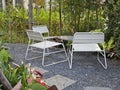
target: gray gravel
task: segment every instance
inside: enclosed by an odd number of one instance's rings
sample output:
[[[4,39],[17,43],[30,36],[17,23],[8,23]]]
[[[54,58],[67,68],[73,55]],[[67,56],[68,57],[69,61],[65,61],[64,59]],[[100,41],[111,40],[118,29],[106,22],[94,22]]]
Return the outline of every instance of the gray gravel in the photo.
[[[90,86],[107,87],[111,88],[113,90],[120,90],[120,61],[111,60],[107,59],[108,67],[108,69],[107,70],[103,69],[101,65],[98,62],[95,55],[97,54],[93,53],[76,53],[74,54],[73,67],[72,69],[69,69],[68,63],[66,62],[55,65],[50,66],[46,67],[42,67],[41,63],[41,59],[43,58],[40,58],[33,60],[28,61],[24,58],[27,45],[23,44],[9,44],[10,50],[9,48],[9,52],[14,56],[14,62],[18,64],[20,64],[22,60],[25,64],[30,63],[31,63],[33,67],[36,66],[44,69],[49,71],[49,72],[44,74],[44,77],[47,78],[51,77],[58,74],[62,75],[76,81],[77,82],[64,89],[65,90],[83,90],[83,87]],[[49,56],[45,59],[49,59],[48,61],[60,58],[62,59],[64,55],[64,53],[59,53],[61,54]],[[32,54],[29,56],[33,56],[33,54]]]

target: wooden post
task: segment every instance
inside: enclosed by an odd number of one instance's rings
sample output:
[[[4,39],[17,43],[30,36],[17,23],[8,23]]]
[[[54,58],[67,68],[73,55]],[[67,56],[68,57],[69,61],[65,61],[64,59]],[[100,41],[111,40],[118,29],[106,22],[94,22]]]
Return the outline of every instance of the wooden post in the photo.
[[[4,75],[1,69],[0,72],[0,82],[3,86],[4,90],[12,90],[12,86],[11,85],[7,79]]]

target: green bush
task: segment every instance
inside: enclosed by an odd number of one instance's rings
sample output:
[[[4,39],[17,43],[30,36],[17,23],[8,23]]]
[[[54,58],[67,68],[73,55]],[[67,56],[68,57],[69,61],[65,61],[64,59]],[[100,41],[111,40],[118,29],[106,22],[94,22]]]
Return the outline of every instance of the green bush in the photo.
[[[105,4],[106,8],[105,7],[106,11],[105,9],[106,13],[105,11],[104,16],[107,16],[104,18],[108,18],[106,19],[107,29],[105,31],[106,39],[105,37],[106,41],[107,42],[108,42],[112,36],[114,39],[114,43],[113,41],[114,46],[113,51],[114,55],[112,55],[118,58],[120,57],[120,15],[119,10],[120,12],[120,6],[119,8],[120,4],[120,0],[107,0]]]

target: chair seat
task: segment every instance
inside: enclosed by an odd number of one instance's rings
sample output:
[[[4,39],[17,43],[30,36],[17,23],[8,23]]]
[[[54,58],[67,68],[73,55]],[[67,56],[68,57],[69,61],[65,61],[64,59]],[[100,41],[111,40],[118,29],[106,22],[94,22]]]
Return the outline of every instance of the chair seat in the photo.
[[[49,48],[55,46],[61,45],[62,43],[55,42],[51,41],[42,41],[44,42],[34,43],[36,44],[31,44],[30,46],[42,49],[47,48]]]
[[[102,51],[98,45],[99,44],[73,44],[73,50],[76,51],[81,51],[86,52],[84,51],[89,52],[90,51],[91,52],[98,51]]]

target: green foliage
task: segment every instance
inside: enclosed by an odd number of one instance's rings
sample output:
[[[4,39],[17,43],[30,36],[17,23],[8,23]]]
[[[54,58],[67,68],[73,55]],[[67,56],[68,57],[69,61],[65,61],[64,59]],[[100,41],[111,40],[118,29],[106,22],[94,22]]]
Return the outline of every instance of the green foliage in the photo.
[[[0,90],[2,90],[2,84],[0,84]]]
[[[30,90],[28,89],[36,90],[40,90],[38,89],[42,90],[46,90],[46,88],[38,84],[36,83],[38,82],[33,82],[33,83],[28,85],[26,79],[27,81],[27,78],[31,76],[30,72],[28,72],[28,68],[27,67],[26,68],[24,64],[18,65],[13,67],[13,65],[12,67],[10,63],[9,65],[9,53],[3,48],[2,47],[3,45],[0,41],[0,49],[1,47],[0,52],[0,69],[1,69],[8,80],[13,87],[21,80],[22,86],[22,88],[25,88],[22,90]],[[0,86],[0,90],[1,88],[3,86]]]
[[[3,50],[0,50],[0,69],[5,69],[7,67],[5,67],[8,63],[8,59],[9,55],[7,51],[5,49],[1,49]]]
[[[9,64],[9,59],[10,55],[7,50],[5,50],[3,46],[5,45],[1,42],[0,43],[0,68],[3,72],[6,77],[11,84],[12,86],[16,85],[19,80],[21,79],[24,86],[26,83],[26,75],[28,75],[28,74],[27,70],[23,64],[14,68]]]
[[[11,67],[11,65],[9,63],[9,56],[10,56],[8,52],[4,49],[1,49],[0,52],[0,70],[1,68],[3,72],[6,77],[11,84],[12,86],[16,85],[19,80],[22,79],[23,85],[25,85],[23,84],[27,81],[23,80],[24,78],[25,80],[24,76],[25,77],[26,74],[27,76],[26,67],[25,69],[24,65],[20,65],[19,67],[14,67],[16,68]]]
[[[103,29],[104,27],[104,20],[102,16],[102,15],[104,11],[103,6],[105,5],[101,5],[99,2],[92,0],[64,0],[61,2],[62,4],[60,9],[60,2],[61,1],[57,0],[53,2],[52,3],[52,10],[50,11],[45,10],[42,6],[42,8],[36,8],[38,7],[33,8],[33,13],[34,25],[47,25],[50,31],[50,34],[53,35],[67,34],[72,35],[74,32],[79,31],[88,31],[101,28]],[[7,9],[6,11],[2,11],[1,9],[0,16],[0,32],[3,32],[4,35],[1,38],[7,42],[26,42],[26,33],[25,31],[28,27],[28,11],[21,7],[12,8],[14,7],[8,2]],[[61,14],[61,18],[60,17],[60,13]],[[61,20],[61,24],[60,22],[60,18]],[[34,1],[37,2],[39,1]],[[51,16],[50,14],[51,12]],[[42,4],[42,1],[41,2]],[[61,9],[61,12],[60,11]]]
[[[0,14],[0,24],[1,22],[0,27],[0,31],[3,35],[1,37],[3,41],[4,39],[4,42],[25,42],[25,29],[28,28],[28,12],[26,11],[22,8],[13,8],[12,5],[8,5],[7,8],[7,10],[5,11],[1,11]],[[22,37],[22,38],[20,37],[21,35]],[[9,11],[8,9],[9,7]]]
[[[3,44],[1,40],[0,42],[0,69],[4,69],[6,65],[7,65],[9,61],[9,57],[11,57],[11,56],[7,51],[6,49],[5,51],[5,47],[4,42]]]
[[[109,51],[114,48],[115,44],[114,46],[114,38],[112,36],[109,41],[104,43],[105,50]]]
[[[19,80],[17,75],[17,71],[18,69],[17,68],[15,69],[10,66],[10,65],[9,63],[6,69],[4,69],[4,74],[8,80],[11,84],[13,87]]]
[[[47,25],[49,29],[49,11],[45,11],[42,7],[42,9],[33,9],[34,20],[34,24],[37,25]],[[58,11],[54,11],[53,13],[52,11],[51,20],[52,24],[51,22],[50,34],[53,35],[59,35],[59,15]]]
[[[22,74],[22,83],[25,88],[27,84],[26,79],[27,81],[26,74],[24,71]]]
[[[0,52],[0,60],[4,62],[5,63],[9,62],[8,61],[9,54],[8,53],[5,49],[2,49]]]
[[[49,12],[44,10],[45,9],[33,9],[33,16],[35,24],[48,25],[49,17]]]
[[[47,90],[47,88],[35,82],[34,82],[30,84],[29,83],[27,87],[21,87],[21,90]]]
[[[26,86],[27,82],[26,81],[26,75],[28,75],[28,74],[27,70],[23,64],[22,64],[19,66],[13,68],[13,66],[12,68],[10,64],[8,64],[4,70],[3,69],[4,74],[8,80],[11,84],[13,86],[15,86],[18,82],[19,80],[23,80],[21,81],[23,86]]]
[[[60,28],[63,35],[66,34],[72,35],[74,32],[79,31],[88,31],[93,30],[97,28],[98,29],[104,28],[104,23],[105,23],[104,19],[102,15],[104,11],[102,8],[103,6],[101,4],[94,1],[90,1],[78,0],[77,1],[71,0],[63,0],[62,2],[61,15],[62,20],[61,25],[62,23],[61,28],[60,26],[60,11],[59,13],[60,8],[59,7],[60,1],[59,1],[55,0],[57,1],[52,2],[52,9],[50,13],[50,11],[47,11],[42,8],[37,8],[33,9],[34,23],[37,25],[47,25],[49,28],[51,36],[52,35],[60,35]],[[50,14],[51,13],[51,16]]]
[[[106,11],[104,14],[106,21],[107,25],[107,29],[105,31],[106,38],[106,42],[108,42],[112,36],[113,38],[114,36],[114,40],[113,44],[115,45],[113,51],[114,49],[115,56],[120,57],[120,15],[119,10],[120,12],[120,6],[119,8],[120,4],[120,0],[107,0],[105,5],[106,5],[105,11]]]
[[[70,0],[64,0],[63,11],[63,15],[64,15],[63,19],[65,27],[65,29],[67,24],[69,26],[67,27],[69,31],[73,33],[77,31],[88,31],[93,30],[97,28],[97,29],[102,28],[104,28],[104,17],[103,19],[102,15],[104,11],[105,10],[100,8],[104,7],[99,3],[95,1],[91,0],[76,0],[78,1]]]
[[[105,38],[106,44],[111,43],[105,48],[108,49],[109,49],[114,46],[114,48],[113,49],[116,54],[119,54],[120,52],[120,12],[119,14],[120,8],[120,0],[106,0],[105,3],[101,2],[101,0],[96,0],[98,1],[92,0],[62,0],[61,4],[59,0],[55,0],[50,3],[52,7],[51,10],[46,10],[42,7],[40,8],[36,8],[38,7],[33,8],[33,13],[34,25],[47,25],[50,31],[50,34],[53,35],[61,35],[59,34],[66,35],[72,35],[77,31],[84,31],[99,30],[105,32]],[[26,33],[25,31],[28,27],[28,11],[21,7],[17,8],[19,7],[13,8],[13,6],[9,4],[7,6],[7,10],[5,11],[0,10],[0,33],[1,38],[7,42],[25,42],[27,41],[26,37]],[[115,38],[113,42],[111,42],[111,37]],[[3,35],[1,35],[2,32]],[[61,14],[61,18],[60,16]]]
[[[4,42],[0,40],[0,51],[3,49],[7,50],[8,49],[7,44],[8,43],[2,43]]]
[[[48,90],[46,88],[41,85],[37,83],[32,83],[34,84],[30,84],[27,86],[33,90]]]

